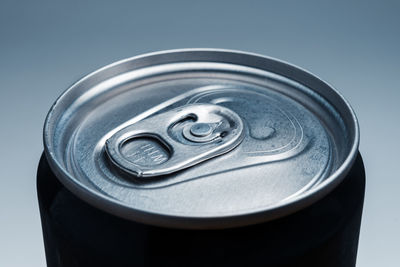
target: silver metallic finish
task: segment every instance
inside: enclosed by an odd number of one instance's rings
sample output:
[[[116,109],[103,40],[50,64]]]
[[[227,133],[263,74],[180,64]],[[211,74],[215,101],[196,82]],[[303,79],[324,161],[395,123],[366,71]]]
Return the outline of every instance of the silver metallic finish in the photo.
[[[308,72],[283,62],[258,55],[234,51],[207,49],[187,49],[161,52],[130,58],[105,67],[85,77],[69,88],[52,107],[45,122],[44,137],[46,155],[52,169],[63,184],[80,197],[98,208],[131,220],[162,226],[186,228],[226,228],[266,221],[292,213],[316,201],[328,193],[346,176],[356,156],[359,140],[359,131],[356,118],[350,106],[336,90]],[[219,130],[216,120],[190,120],[177,124],[171,123],[176,120],[160,119],[167,114],[170,119],[178,109],[205,105],[222,109],[241,118],[232,120],[243,128],[231,135]],[[216,143],[217,139],[234,140],[224,151],[214,152],[221,148]],[[167,173],[164,169],[175,158],[179,164],[173,164]],[[175,145],[183,149],[174,153]],[[182,156],[185,147],[186,156]]]
[[[190,134],[195,136],[198,137],[202,137],[209,136],[213,131],[213,126],[208,123],[194,123],[190,128]],[[191,138],[190,136],[189,139]]]
[[[165,175],[178,171],[229,151],[236,147],[243,140],[243,124],[239,116],[230,110],[221,106],[206,104],[191,104],[168,111],[137,122],[120,130],[111,136],[106,142],[106,151],[112,162],[121,169],[138,177],[149,177]]]

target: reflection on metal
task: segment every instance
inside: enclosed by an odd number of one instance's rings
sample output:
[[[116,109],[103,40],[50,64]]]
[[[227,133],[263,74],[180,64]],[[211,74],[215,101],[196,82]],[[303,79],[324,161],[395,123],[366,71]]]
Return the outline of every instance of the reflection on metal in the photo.
[[[359,132],[356,116],[345,99],[329,85],[306,71],[281,61],[253,54],[234,51],[206,49],[190,49],[161,52],[137,57],[115,63],[91,74],[76,83],[60,97],[50,111],[45,123],[44,136],[46,156],[53,171],[68,189],[97,207],[130,219],[164,226],[194,228],[224,228],[265,221],[289,214],[320,199],[341,182],[351,167],[357,154],[359,139]]]
[[[239,116],[230,110],[221,106],[206,104],[192,104],[171,110],[148,118],[121,129],[106,140],[106,152],[113,163],[121,169],[138,177],[153,177],[172,173],[225,153],[236,147],[243,140],[243,124]]]

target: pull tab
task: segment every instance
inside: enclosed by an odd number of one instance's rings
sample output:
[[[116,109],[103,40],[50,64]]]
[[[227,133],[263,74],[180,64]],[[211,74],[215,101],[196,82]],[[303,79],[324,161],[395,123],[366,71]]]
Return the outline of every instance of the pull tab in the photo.
[[[147,118],[124,128],[114,134],[106,141],[105,148],[107,154],[113,165],[121,170],[139,177],[153,177],[172,173],[194,165],[201,162],[228,152],[237,146],[243,139],[244,135],[242,120],[236,113],[229,109],[221,106],[209,104],[191,104]]]

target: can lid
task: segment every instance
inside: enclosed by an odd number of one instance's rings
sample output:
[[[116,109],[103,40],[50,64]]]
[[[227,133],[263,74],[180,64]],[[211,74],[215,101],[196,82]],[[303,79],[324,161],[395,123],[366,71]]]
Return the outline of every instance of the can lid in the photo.
[[[212,49],[181,49],[154,53],[131,58],[109,65],[81,79],[64,92],[52,107],[46,119],[44,130],[44,147],[50,166],[62,183],[74,193],[98,208],[131,220],[160,226],[186,228],[226,228],[263,222],[292,213],[320,199],[336,186],[346,175],[356,157],[359,140],[359,131],[355,114],[342,96],[329,85],[306,71],[282,61],[250,53]]]

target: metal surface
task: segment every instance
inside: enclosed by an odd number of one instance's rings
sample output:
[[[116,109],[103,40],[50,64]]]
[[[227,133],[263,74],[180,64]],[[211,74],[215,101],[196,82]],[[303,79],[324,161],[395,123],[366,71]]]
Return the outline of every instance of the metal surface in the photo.
[[[71,191],[97,207],[126,218],[146,223],[173,227],[194,228],[224,228],[270,220],[293,212],[319,199],[335,187],[345,176],[355,159],[359,140],[358,125],[354,114],[347,102],[330,86],[309,73],[286,63],[257,55],[232,51],[203,49],[199,50],[179,50],[156,53],[137,57],[118,62],[89,75],[76,83],[60,97],[50,111],[44,129],[45,152],[51,167],[60,179]],[[200,150],[201,144],[187,150],[188,160],[182,163],[185,156],[174,154],[165,136],[174,142],[186,146],[194,141],[208,140],[213,125],[201,124],[181,125],[177,135],[172,131],[160,133],[157,129],[167,130],[171,121],[162,119],[144,132],[157,133],[127,146],[126,150],[118,146],[125,137],[143,133],[139,126],[182,107],[199,104],[209,106],[218,106],[237,114],[243,122],[243,139],[238,145],[241,135],[233,134],[233,145],[223,152],[204,156]],[[156,148],[158,164],[152,163],[153,158],[146,156],[140,168],[131,162],[137,160],[132,152],[148,144]],[[148,176],[159,167],[164,166],[175,157],[182,162],[166,172],[161,167],[158,174],[169,173],[145,181],[135,178],[139,175]]]
[[[230,110],[221,106],[205,104],[194,104],[184,106],[137,122],[120,130],[107,139],[105,149],[112,162],[119,168],[138,177],[149,177],[170,174],[232,150],[243,140],[243,124],[239,116]]]

